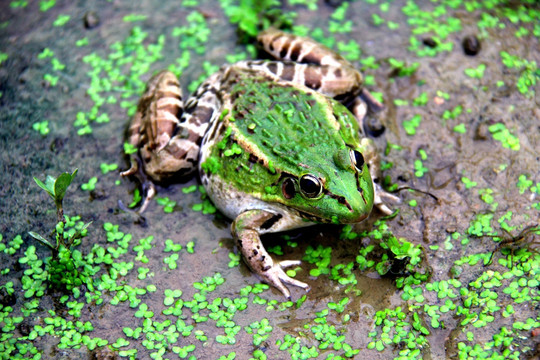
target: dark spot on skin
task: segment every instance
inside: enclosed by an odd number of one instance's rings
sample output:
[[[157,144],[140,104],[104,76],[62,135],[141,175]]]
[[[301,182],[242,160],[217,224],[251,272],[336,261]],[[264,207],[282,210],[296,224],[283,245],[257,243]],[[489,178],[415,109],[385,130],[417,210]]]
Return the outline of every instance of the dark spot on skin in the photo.
[[[320,57],[311,52],[306,54],[305,55],[302,60],[302,63],[309,64],[314,64],[319,65],[320,63]]]
[[[290,43],[288,42],[284,44],[280,51],[279,56],[279,57],[283,59],[286,55],[289,49],[290,45]]]
[[[338,78],[342,77],[342,72],[340,68],[336,68],[338,69],[335,69],[334,74],[336,78]]]
[[[305,85],[312,89],[317,90],[321,87],[321,78],[319,74],[317,73],[315,69],[308,67],[305,72]]]
[[[277,64],[274,62],[269,62],[267,66],[268,69],[271,73],[276,74],[277,72]]]
[[[362,191],[360,191],[362,198],[365,204],[367,204],[367,201]]]
[[[293,64],[284,64],[283,70],[281,76],[282,79],[287,81],[291,81],[293,78],[295,73],[295,69]]]
[[[238,239],[238,246],[241,248],[243,248],[243,245],[242,240]]]
[[[330,196],[331,197],[337,200],[338,202],[339,203],[346,206],[350,211],[352,211],[352,207],[351,206],[343,196],[337,196],[333,194],[329,194]]]
[[[297,42],[293,47],[291,51],[290,58],[292,61],[296,61],[298,58],[299,57],[302,46],[300,42]]]
[[[254,154],[250,154],[248,161],[251,163],[253,163],[253,164],[257,163],[258,159]]]
[[[253,256],[254,256],[258,255],[258,251],[254,249],[253,248],[252,254],[253,252]]]
[[[260,228],[265,230],[269,229],[278,221],[282,218],[282,214],[278,214],[273,216],[264,222],[260,227]]]

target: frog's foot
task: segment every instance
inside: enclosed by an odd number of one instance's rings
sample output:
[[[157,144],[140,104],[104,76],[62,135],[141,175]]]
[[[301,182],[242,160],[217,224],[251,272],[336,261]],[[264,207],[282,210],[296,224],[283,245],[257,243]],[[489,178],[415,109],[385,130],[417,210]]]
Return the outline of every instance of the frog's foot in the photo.
[[[119,207],[123,210],[129,212],[134,212],[139,215],[143,213],[147,207],[150,201],[156,194],[155,186],[152,181],[150,181],[142,170],[139,164],[139,161],[137,157],[132,157],[131,166],[128,170],[122,172],[119,174],[123,177],[134,175],[138,178],[142,185],[142,196],[143,200],[142,204],[138,210],[134,211],[126,207],[121,200],[118,201]]]
[[[242,254],[245,261],[252,271],[258,275],[265,282],[277,288],[289,301],[291,298],[290,292],[283,283],[300,287],[307,291],[311,288],[307,284],[292,278],[286,274],[283,268],[300,264],[300,261],[284,261],[275,263],[264,247],[260,239],[259,233],[264,224],[274,219],[276,214],[261,210],[249,210],[239,215],[234,221],[232,225],[232,233],[237,241],[238,247]]]
[[[284,283],[302,288],[307,291],[311,290],[310,289],[309,285],[305,283],[298,280],[292,278],[287,275],[283,269],[287,267],[300,265],[301,261],[286,260],[278,263],[273,263],[273,259],[269,258],[269,264],[270,268],[266,269],[266,268],[261,269],[261,271],[256,273],[263,279],[263,281],[275,287],[282,292],[285,297],[289,300],[291,300],[291,296],[289,290],[282,284]]]
[[[398,203],[402,202],[400,198],[390,193],[385,191],[380,184],[374,183],[375,190],[374,195],[374,206],[378,208],[380,211],[386,215],[391,215],[394,211],[388,207],[383,200],[383,199],[393,202]]]

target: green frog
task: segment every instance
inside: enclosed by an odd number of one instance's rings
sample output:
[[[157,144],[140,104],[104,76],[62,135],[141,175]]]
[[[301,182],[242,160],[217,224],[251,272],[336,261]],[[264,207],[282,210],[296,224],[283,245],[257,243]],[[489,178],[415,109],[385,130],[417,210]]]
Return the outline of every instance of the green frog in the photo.
[[[140,150],[132,159],[131,168],[121,174],[125,176],[137,173],[144,178],[145,199],[139,211],[143,212],[155,192],[153,182],[164,183],[186,176],[198,170],[201,181],[212,201],[220,211],[232,220],[231,232],[246,263],[263,281],[275,287],[290,300],[290,291],[283,283],[309,290],[308,284],[287,276],[283,268],[301,263],[297,261],[275,262],[265,249],[260,238],[262,234],[289,230],[318,223],[346,224],[359,222],[368,217],[374,205],[387,215],[392,212],[382,201],[383,197],[397,199],[384,191],[379,184],[379,159],[372,140],[364,136],[362,122],[368,110],[377,111],[383,107],[363,86],[363,76],[347,61],[336,53],[311,39],[297,36],[270,28],[258,35],[258,43],[277,60],[242,61],[224,66],[206,80],[184,104],[180,85],[175,75],[168,71],[161,71],[149,81],[128,131],[129,142]]]

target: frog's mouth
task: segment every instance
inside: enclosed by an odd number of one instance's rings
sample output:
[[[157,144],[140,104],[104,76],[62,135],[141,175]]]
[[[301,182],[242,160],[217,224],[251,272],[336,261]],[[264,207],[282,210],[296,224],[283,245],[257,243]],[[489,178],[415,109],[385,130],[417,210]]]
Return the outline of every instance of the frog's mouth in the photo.
[[[323,218],[300,210],[296,210],[301,217],[312,222],[324,224],[324,223],[345,224],[351,224],[358,223],[366,219],[369,215],[369,213],[365,214],[359,214],[359,216],[352,218],[347,217],[347,218],[336,219],[330,218]]]

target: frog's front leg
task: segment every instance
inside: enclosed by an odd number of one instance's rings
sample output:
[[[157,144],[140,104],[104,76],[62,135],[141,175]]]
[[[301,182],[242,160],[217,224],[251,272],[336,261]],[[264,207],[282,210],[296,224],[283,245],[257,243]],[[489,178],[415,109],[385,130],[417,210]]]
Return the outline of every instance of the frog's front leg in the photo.
[[[245,261],[252,271],[261,277],[263,281],[279,289],[288,300],[291,300],[290,292],[283,284],[283,282],[293,286],[297,286],[309,291],[310,287],[306,284],[290,277],[283,271],[283,267],[298,265],[301,261],[284,261],[275,263],[264,247],[260,239],[260,235],[261,227],[268,221],[275,217],[277,214],[262,210],[249,210],[238,215],[232,224],[232,233],[236,241]]]

